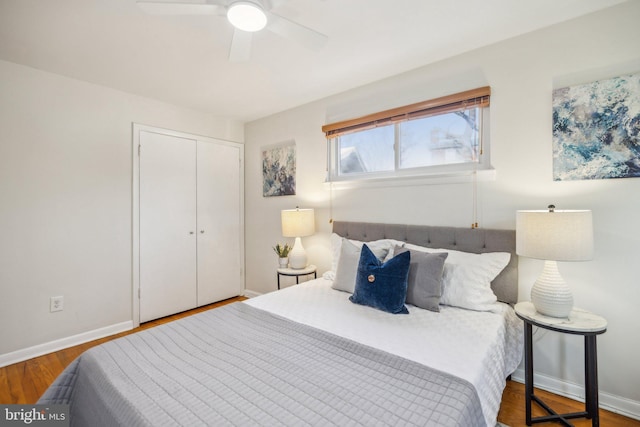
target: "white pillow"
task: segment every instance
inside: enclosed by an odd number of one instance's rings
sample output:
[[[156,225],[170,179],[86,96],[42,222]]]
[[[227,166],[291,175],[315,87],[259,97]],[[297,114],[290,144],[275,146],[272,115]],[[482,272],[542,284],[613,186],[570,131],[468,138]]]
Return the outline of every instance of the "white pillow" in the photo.
[[[331,250],[333,257],[331,261],[332,272],[326,272],[322,277],[333,281],[332,288],[338,290],[353,293],[356,285],[356,278],[362,245],[366,244],[376,257],[381,261],[385,261],[389,255],[390,249],[394,247],[397,243],[403,243],[396,240],[386,239],[376,240],[372,242],[362,242],[358,240],[351,240],[343,238],[334,233],[331,236]]]
[[[333,278],[332,288],[338,290],[346,292],[353,293],[355,289],[356,278],[360,255],[362,248],[355,245],[346,239],[345,238],[341,245],[340,255],[334,279]]]
[[[382,239],[376,241],[366,242],[369,247],[375,255],[383,261],[386,261],[392,254],[391,250],[395,245],[403,246],[404,242],[399,241],[392,239]],[[331,280],[335,280],[337,270],[340,257],[343,238],[335,233],[331,233],[330,239],[332,259],[331,270],[324,273],[323,278]],[[354,244],[356,247],[361,248],[364,242],[356,240],[345,239]],[[385,254],[380,258],[382,251]]]
[[[331,273],[331,277],[326,277],[327,275],[326,272],[324,277],[332,280],[335,278],[335,274],[339,260],[342,243],[342,237],[333,232],[330,237],[331,251],[332,257],[331,270],[327,273]]]
[[[496,252],[477,254],[447,249],[427,248],[406,243],[407,248],[431,253],[444,252],[449,254],[445,262],[444,270],[442,295],[440,299],[441,304],[459,307],[479,311],[490,311],[494,309],[497,298],[491,288],[491,283],[510,261],[511,253],[503,252]]]

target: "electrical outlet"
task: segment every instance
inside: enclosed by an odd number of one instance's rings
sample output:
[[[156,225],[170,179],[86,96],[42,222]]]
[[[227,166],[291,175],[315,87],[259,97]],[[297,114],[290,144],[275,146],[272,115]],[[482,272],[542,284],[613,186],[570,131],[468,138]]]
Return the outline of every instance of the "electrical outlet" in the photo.
[[[61,311],[63,310],[64,298],[63,296],[57,296],[55,297],[51,297],[50,300],[50,312],[54,312]]]

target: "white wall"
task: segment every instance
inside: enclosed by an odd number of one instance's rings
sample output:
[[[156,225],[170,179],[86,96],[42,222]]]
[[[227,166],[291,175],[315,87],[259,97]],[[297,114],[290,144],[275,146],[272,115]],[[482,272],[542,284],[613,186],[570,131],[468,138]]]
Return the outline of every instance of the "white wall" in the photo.
[[[276,290],[276,258],[270,248],[275,242],[287,240],[280,235],[279,211],[297,206],[316,209],[318,234],[302,239],[312,261],[324,271],[330,267],[329,242],[329,190],[323,182],[325,174],[325,140],[320,128],[328,119],[346,118],[487,85],[492,87],[491,112],[492,163],[497,172],[496,180],[480,183],[480,226],[488,228],[515,228],[515,210],[545,208],[550,202],[561,208],[589,208],[594,212],[596,256],[592,262],[560,264],[561,271],[574,290],[575,304],[607,317],[609,325],[607,333],[598,338],[601,400],[603,405],[640,417],[640,366],[637,362],[640,345],[636,306],[640,298],[639,271],[640,223],[640,179],[558,182],[552,181],[551,96],[553,88],[640,71],[639,27],[640,3],[630,2],[620,6],[484,48],[248,124],[245,128],[246,146],[246,288],[259,293]],[[471,184],[448,184],[342,190],[334,191],[333,206],[335,219],[460,226],[471,225]],[[545,386],[570,393],[580,393],[583,369],[582,339],[548,332],[536,335],[535,366],[538,378]],[[263,198],[261,190],[261,147],[293,139],[297,142],[297,196]],[[543,267],[540,261],[520,259],[520,300],[528,300],[530,286]]]
[[[28,349],[59,339],[131,322],[132,251],[132,122],[242,142],[244,125],[204,114],[7,62],[0,61],[0,357]],[[49,297],[64,295],[64,311],[49,313]]]

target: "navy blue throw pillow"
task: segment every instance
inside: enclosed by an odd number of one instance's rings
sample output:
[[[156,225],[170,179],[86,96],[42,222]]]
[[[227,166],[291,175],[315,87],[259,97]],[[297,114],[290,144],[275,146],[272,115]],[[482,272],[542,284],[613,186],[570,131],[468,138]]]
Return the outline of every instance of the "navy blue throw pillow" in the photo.
[[[408,274],[410,265],[410,252],[404,252],[383,263],[379,260],[365,243],[362,249],[359,261],[354,292],[349,299],[354,303],[371,307],[394,314],[409,314],[404,304],[406,298]]]

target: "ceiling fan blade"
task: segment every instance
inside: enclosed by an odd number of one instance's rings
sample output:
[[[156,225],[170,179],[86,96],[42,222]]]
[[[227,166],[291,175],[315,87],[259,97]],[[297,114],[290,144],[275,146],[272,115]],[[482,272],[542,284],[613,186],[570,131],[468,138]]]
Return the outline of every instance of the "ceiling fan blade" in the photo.
[[[267,29],[272,32],[283,37],[292,39],[313,50],[319,50],[328,42],[328,37],[323,34],[294,22],[273,13],[267,12],[266,11],[268,19]]]
[[[191,3],[173,2],[147,1],[136,1],[137,5],[144,11],[149,14],[166,15],[215,15],[220,13],[224,9],[223,5],[198,2]]]
[[[229,61],[234,62],[239,62],[248,61],[250,58],[252,37],[252,33],[236,29],[234,29],[233,36],[229,53]]]

